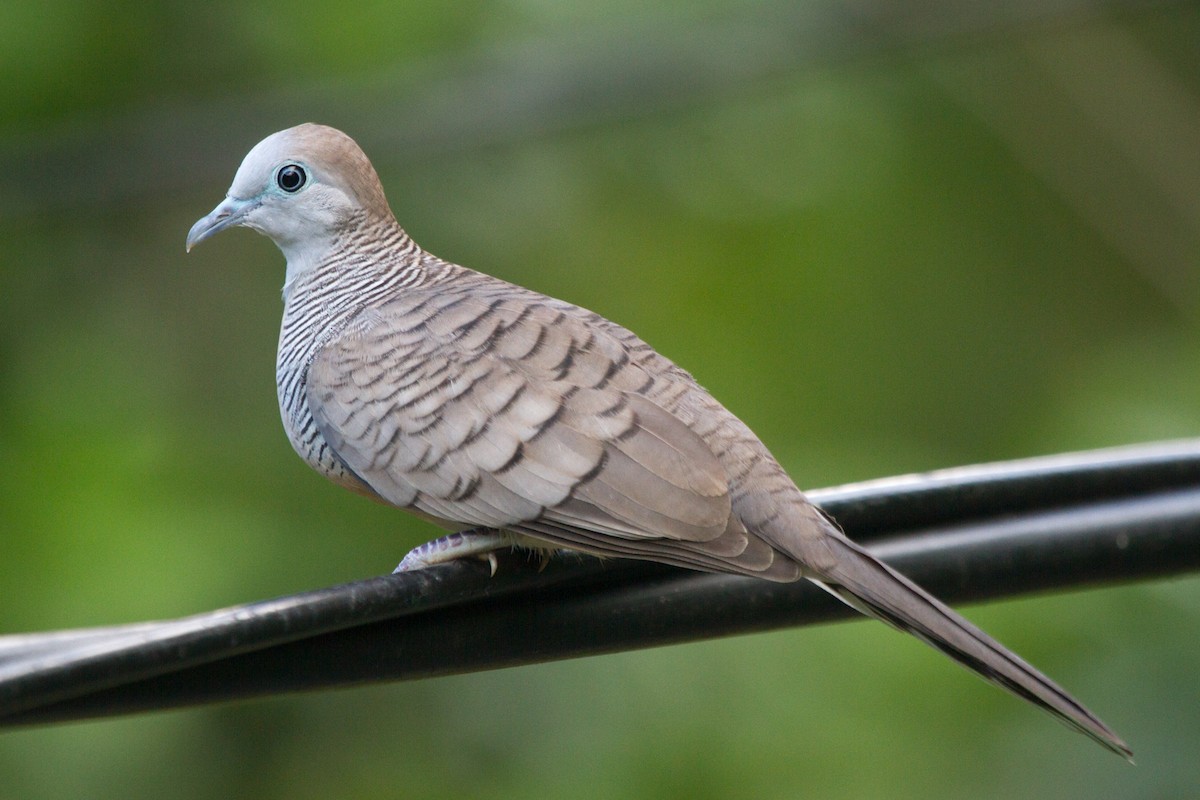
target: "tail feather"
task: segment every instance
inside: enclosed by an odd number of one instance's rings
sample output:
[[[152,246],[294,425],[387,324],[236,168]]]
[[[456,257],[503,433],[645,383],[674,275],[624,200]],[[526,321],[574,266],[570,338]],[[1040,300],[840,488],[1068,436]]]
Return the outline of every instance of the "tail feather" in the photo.
[[[991,682],[1047,711],[1060,721],[1093,739],[1106,748],[1131,761],[1133,752],[1116,733],[1054,682],[937,599],[842,535],[827,537],[836,557],[834,566],[815,582],[851,606],[900,630],[915,636]]]

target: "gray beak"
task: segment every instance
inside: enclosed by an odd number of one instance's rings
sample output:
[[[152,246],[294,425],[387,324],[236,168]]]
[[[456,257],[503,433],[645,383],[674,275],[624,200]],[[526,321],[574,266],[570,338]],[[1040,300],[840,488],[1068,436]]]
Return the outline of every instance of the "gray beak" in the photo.
[[[239,225],[247,213],[258,207],[259,202],[254,199],[240,199],[228,197],[210,213],[196,222],[189,231],[186,240],[186,251],[190,252],[193,247],[214,234],[228,227]]]

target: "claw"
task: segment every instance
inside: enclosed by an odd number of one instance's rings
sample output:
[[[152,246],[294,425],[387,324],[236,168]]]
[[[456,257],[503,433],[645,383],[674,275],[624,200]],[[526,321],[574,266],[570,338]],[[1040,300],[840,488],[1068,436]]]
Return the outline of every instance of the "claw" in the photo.
[[[510,546],[509,538],[499,532],[487,529],[474,529],[448,534],[416,547],[406,555],[392,574],[422,569],[468,556],[480,557],[488,562],[492,577],[496,574],[498,567],[495,551],[500,548]]]

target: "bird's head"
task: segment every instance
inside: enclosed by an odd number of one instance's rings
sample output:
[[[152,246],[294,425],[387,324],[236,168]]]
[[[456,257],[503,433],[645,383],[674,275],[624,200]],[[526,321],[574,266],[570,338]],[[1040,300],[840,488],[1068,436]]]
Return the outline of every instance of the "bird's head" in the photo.
[[[308,123],[278,132],[259,142],[245,157],[224,200],[214,210],[191,226],[186,242],[187,250],[225,228],[239,225],[258,231],[273,240],[288,260],[289,273],[300,272],[326,254],[338,235],[349,227],[379,218],[392,218],[377,175],[369,160],[353,139],[335,128]]]

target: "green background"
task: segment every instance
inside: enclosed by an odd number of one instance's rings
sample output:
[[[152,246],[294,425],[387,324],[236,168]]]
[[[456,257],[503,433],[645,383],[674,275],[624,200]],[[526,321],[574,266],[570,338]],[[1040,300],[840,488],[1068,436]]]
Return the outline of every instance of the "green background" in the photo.
[[[184,257],[185,231],[220,200],[243,154],[267,133],[310,119],[344,128],[372,155],[401,224],[433,253],[586,306],[627,325],[690,371],[762,436],[802,486],[812,487],[961,464],[1194,435],[1200,430],[1200,11],[1193,3],[1043,3],[1036,12],[960,4],[829,4],[581,2],[152,3],[12,0],[0,9],[0,633],[33,631],[171,617],[380,574],[434,530],[326,484],[291,452],[277,418],[273,369],[284,261],[268,241],[243,230],[224,234]],[[1132,743],[1135,768],[879,624],[837,625],[489,673],[0,733],[0,798],[653,797],[1184,797],[1200,786],[1200,581],[1189,578],[971,607],[970,616],[1073,691]]]

